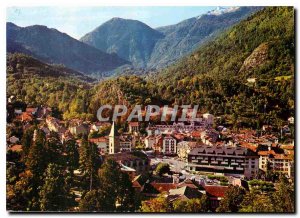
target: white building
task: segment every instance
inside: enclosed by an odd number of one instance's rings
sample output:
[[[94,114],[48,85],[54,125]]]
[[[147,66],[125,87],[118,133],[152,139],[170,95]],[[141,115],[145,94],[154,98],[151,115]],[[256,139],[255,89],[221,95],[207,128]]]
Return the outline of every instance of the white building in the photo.
[[[202,115],[204,116],[203,117],[205,120],[207,125],[208,125],[212,126],[214,122],[214,116],[212,114],[206,113]]]
[[[109,145],[109,141],[108,137],[98,137],[100,138],[95,138],[89,139],[89,141],[96,144],[98,149],[99,149],[101,154],[108,154]]]
[[[151,135],[150,135],[146,137],[145,137],[144,141],[146,149],[147,148],[153,149],[152,148],[153,146],[156,142],[156,137]]]
[[[176,154],[177,152],[177,144],[176,140],[173,136],[169,135],[168,135],[163,138],[163,147],[162,152],[165,154]]]

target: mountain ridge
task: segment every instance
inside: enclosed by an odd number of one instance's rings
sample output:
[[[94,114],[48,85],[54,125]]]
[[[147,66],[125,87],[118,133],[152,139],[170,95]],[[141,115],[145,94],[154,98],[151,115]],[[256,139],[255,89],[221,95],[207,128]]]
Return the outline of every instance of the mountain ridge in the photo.
[[[216,15],[217,12],[210,11],[200,16],[187,19],[176,24],[160,27],[154,29],[146,24],[136,20],[117,18],[113,18],[102,24],[90,32],[84,35],[80,40],[105,52],[111,53],[115,52],[121,57],[131,62],[135,68],[161,68],[169,65],[197,48],[202,43],[212,38],[223,30],[237,23],[248,16],[252,13],[262,8],[260,7],[236,7],[222,9],[219,15]]]
[[[162,34],[141,21],[129,19],[117,18],[112,18],[99,26],[92,31],[84,35],[80,40],[85,43],[95,47],[103,51],[110,53],[115,52],[121,57],[131,62],[138,67],[145,67],[149,58],[150,58],[152,51],[157,39],[162,38],[164,34]]]
[[[49,63],[63,64],[70,68],[81,72],[91,74],[89,73],[108,71],[112,70],[122,65],[130,63],[115,55],[117,54],[108,54],[91,46],[85,44],[73,38],[67,34],[61,32],[56,29],[47,27],[43,25],[36,25],[25,27],[20,27],[10,22],[7,25],[7,52],[21,52],[30,55],[43,61]]]

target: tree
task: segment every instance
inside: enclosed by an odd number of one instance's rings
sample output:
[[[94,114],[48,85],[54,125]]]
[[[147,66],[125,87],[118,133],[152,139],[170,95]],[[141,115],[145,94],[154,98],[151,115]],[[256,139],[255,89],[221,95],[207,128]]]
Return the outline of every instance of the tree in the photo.
[[[256,212],[257,213],[270,212],[274,212],[274,207],[269,196],[266,194],[261,194],[261,192],[259,191],[251,191],[246,194],[241,204],[241,208],[240,208],[239,212],[247,212],[252,213]]]
[[[129,175],[123,172],[119,171],[120,175],[119,174],[119,179],[117,189],[118,189],[117,194],[117,202],[118,206],[117,210],[120,211],[134,211],[136,203],[137,204],[138,204],[135,200],[135,196],[134,189],[132,186],[132,184],[129,178]]]
[[[159,163],[156,167],[156,168],[154,172],[155,174],[161,176],[166,173],[169,173],[170,172],[170,168],[169,164],[165,163]]]
[[[79,149],[77,144],[75,140],[71,139],[73,140],[69,140],[64,144],[65,148],[66,157],[65,157],[67,169],[73,174],[73,171],[79,167],[79,153],[78,149]]]
[[[59,135],[55,132],[51,132],[47,139],[46,145],[47,153],[47,157],[48,163],[53,163],[58,165],[61,166],[65,165],[65,162],[63,158],[63,146],[59,138]]]
[[[38,180],[40,176],[41,178],[47,165],[47,154],[45,146],[46,140],[44,133],[40,130],[35,130],[34,137],[34,141],[29,150],[29,152],[28,156],[26,160],[26,165],[27,167]]]
[[[32,144],[32,142],[34,131],[37,128],[33,127],[31,127],[25,131],[23,135],[21,143],[22,143],[23,157],[25,159],[27,158],[31,144]]]
[[[216,211],[219,212],[238,212],[240,205],[243,199],[245,194],[245,190],[243,188],[236,186],[230,185],[225,193],[225,194],[224,198],[220,201],[220,204]]]
[[[69,190],[66,189],[66,184],[65,184],[63,172],[58,165],[50,163],[47,168],[45,172],[45,181],[39,193],[40,197],[40,207],[42,211],[66,211],[70,204],[70,199]]]
[[[97,172],[100,166],[100,159],[98,154],[98,150],[96,144],[90,142],[86,139],[82,137],[82,141],[79,154],[80,155],[79,160],[79,169],[83,175],[82,178],[82,186],[84,190],[88,190],[90,191],[93,189],[97,188],[99,180],[98,177]]]
[[[208,199],[206,195],[204,195],[200,198],[196,198],[187,200],[175,200],[177,201],[173,202],[173,206],[174,212],[184,212],[188,213],[189,212],[193,213],[208,212],[209,210]]]
[[[79,204],[79,210],[82,211],[90,212],[97,211],[102,211],[103,209],[103,200],[102,195],[98,190],[94,189],[86,193],[82,198]]]
[[[287,178],[283,175],[282,175],[279,182],[278,189],[276,192],[274,192],[272,196],[274,207],[275,212],[295,212],[295,207],[294,209],[295,201],[295,195],[294,188],[293,184],[289,182]]]
[[[20,179],[13,185],[7,185],[7,205],[8,209],[25,211],[38,210],[39,206],[37,196],[37,187],[34,187],[34,183],[32,183],[33,174],[28,170],[27,170],[19,175]]]
[[[99,188],[104,196],[105,211],[116,211],[114,210],[123,211],[133,211],[135,206],[134,195],[134,189],[132,188],[132,184],[130,180],[128,175],[122,172],[118,163],[111,159],[107,159],[100,169],[99,172],[100,188]]]
[[[158,212],[156,213],[163,212],[172,212],[171,207],[171,206],[165,197],[161,196],[158,197],[153,199],[152,199],[144,201],[143,200],[140,209],[141,212]]]

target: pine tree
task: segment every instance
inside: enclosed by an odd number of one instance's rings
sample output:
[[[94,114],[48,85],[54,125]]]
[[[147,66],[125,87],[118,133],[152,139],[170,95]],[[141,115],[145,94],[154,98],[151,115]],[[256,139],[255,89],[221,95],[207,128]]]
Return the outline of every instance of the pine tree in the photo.
[[[66,184],[65,184],[63,172],[58,165],[50,163],[47,168],[45,172],[45,181],[39,193],[40,199],[40,209],[43,211],[63,211],[67,210],[70,203],[69,190],[66,189]]]
[[[92,143],[90,143],[87,139],[83,138],[81,144],[80,150],[79,165],[79,169],[83,175],[82,178],[82,185],[84,190],[88,190],[90,191],[94,189],[98,186],[99,178],[98,180],[98,175],[97,173],[101,163],[96,144]]]

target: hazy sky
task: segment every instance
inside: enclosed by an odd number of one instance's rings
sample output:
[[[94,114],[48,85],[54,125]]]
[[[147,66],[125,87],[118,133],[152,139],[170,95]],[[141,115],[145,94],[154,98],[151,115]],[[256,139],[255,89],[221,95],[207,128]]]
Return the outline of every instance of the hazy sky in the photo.
[[[91,31],[111,18],[116,17],[139,20],[154,28],[161,26],[173,24],[177,23],[185,19],[197,16],[207,12],[217,7],[201,7],[197,6],[191,7],[161,7],[155,6],[157,7],[78,7],[74,8],[68,7],[11,7],[7,9],[7,21],[12,22],[22,27],[36,24],[45,25],[51,28],[55,28],[62,32],[64,32],[73,37],[78,39],[86,33]]]

